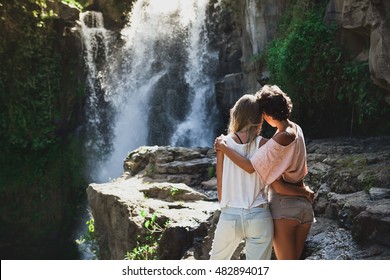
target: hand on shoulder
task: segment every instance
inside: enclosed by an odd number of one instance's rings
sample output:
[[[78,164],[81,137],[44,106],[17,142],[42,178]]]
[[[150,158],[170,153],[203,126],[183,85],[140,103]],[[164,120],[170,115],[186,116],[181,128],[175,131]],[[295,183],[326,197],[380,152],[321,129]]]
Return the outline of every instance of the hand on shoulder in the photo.
[[[216,138],[214,142],[214,149],[216,152],[220,150],[225,146],[226,146],[226,141],[224,140],[225,136],[225,135],[222,134]]]

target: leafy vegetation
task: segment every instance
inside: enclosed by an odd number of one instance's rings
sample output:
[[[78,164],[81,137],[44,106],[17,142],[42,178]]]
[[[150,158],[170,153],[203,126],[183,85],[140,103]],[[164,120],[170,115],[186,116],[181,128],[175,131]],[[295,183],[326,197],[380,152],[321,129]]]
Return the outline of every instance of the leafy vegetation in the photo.
[[[55,14],[47,6],[48,1],[40,0],[12,0],[1,3],[0,24],[0,106],[0,167],[1,221],[4,226],[0,237],[0,243],[12,244],[12,258],[48,258],[54,255],[60,255],[59,248],[66,243],[76,217],[85,198],[83,187],[86,183],[81,137],[75,133],[77,123],[81,123],[79,109],[83,101],[83,84],[79,83],[80,72],[68,70],[66,77],[61,73],[78,65],[78,56],[70,53],[65,58],[62,51],[64,47],[58,43],[62,33],[57,33]],[[51,244],[54,248],[51,253],[43,253],[42,247],[51,250]]]
[[[145,219],[143,225],[147,232],[146,236],[137,236],[137,245],[131,252],[127,252],[125,256],[125,260],[153,260],[157,259],[157,252],[158,242],[161,238],[164,230],[168,225],[169,221],[166,221],[162,227],[157,221],[157,214],[154,212],[150,218],[147,217],[146,211],[141,211],[141,216]]]
[[[294,104],[293,117],[306,128],[305,131],[310,131],[312,135],[322,137],[340,135],[383,133],[390,132],[390,125],[378,125],[378,120],[390,117],[389,107],[385,102],[383,93],[370,79],[368,64],[354,60],[341,46],[337,44],[336,35],[339,29],[334,25],[326,25],[323,20],[324,8],[327,1],[319,1],[322,5],[315,5],[313,1],[303,0],[297,0],[285,15],[279,28],[279,36],[269,45],[265,59],[270,73],[269,83],[277,84],[290,95]]]
[[[97,259],[99,254],[99,246],[98,246],[95,234],[95,228],[94,219],[91,217],[87,222],[86,220],[87,230],[80,238],[76,240],[76,242],[81,248],[81,250],[83,250],[87,253],[92,255],[92,259]]]
[[[213,166],[208,167],[208,177],[209,179],[215,177],[216,175],[216,168],[213,164]]]
[[[180,192],[180,189],[179,189],[175,187],[171,186],[170,189],[170,194],[173,198],[176,194],[177,196]]]
[[[61,2],[68,5],[72,7],[74,7],[78,9],[80,12],[83,8],[83,5],[78,2],[79,1],[73,0],[61,0]]]

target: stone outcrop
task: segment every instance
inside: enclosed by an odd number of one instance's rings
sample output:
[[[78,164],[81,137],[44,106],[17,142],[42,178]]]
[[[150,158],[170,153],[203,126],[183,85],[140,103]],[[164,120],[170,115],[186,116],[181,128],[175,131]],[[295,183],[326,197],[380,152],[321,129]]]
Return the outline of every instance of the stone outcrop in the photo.
[[[132,0],[125,1],[121,0],[89,0],[90,5],[88,5],[87,10],[101,11],[104,16],[105,22],[105,28],[112,30],[119,30],[123,28],[127,24],[128,20],[128,14],[131,10],[134,1]]]
[[[157,222],[163,229],[156,254],[158,259],[208,259],[216,225],[219,218],[219,206],[216,199],[216,178],[211,178],[215,164],[215,154],[211,149],[203,148],[141,147],[129,154],[124,163],[124,174],[114,182],[103,184],[91,184],[87,189],[89,203],[95,220],[96,234],[100,249],[100,259],[123,259],[125,254],[139,245],[149,233],[143,224],[155,214]],[[317,221],[313,225],[302,256],[306,259],[388,259],[390,255],[390,242],[388,233],[390,228],[390,177],[390,138],[312,140],[307,143],[309,173],[305,181],[316,191],[314,205]],[[245,257],[244,243],[242,243],[234,254],[233,259],[241,259]]]
[[[146,181],[142,178],[135,178],[125,179],[121,178],[114,182],[106,184],[91,184],[87,190],[89,203],[95,218],[96,236],[100,248],[99,259],[124,259],[127,252],[131,252],[136,247],[145,240],[148,235],[148,231],[143,224],[155,214],[159,227],[164,228],[166,222],[170,223],[161,237],[158,255],[158,259],[180,259],[188,248],[193,247],[194,239],[203,237],[200,227],[216,210],[218,206],[216,202],[211,201],[203,194],[193,190],[184,184],[170,183],[159,183]]]
[[[73,23],[78,19],[79,15],[79,10],[76,8],[68,4],[63,3],[60,1],[47,1],[47,9],[53,11],[57,16],[57,18],[61,19],[68,22]]]
[[[328,22],[336,22],[341,28],[340,40],[343,46],[347,48],[351,53],[355,55],[358,60],[368,61],[371,76],[376,84],[390,91],[390,32],[389,26],[390,2],[385,0],[331,0],[328,5],[327,12],[324,19]],[[388,96],[389,101],[390,103],[390,94]]]
[[[196,243],[202,241],[208,233],[207,220],[211,218],[218,208],[215,195],[215,183],[211,182],[213,190],[211,194],[208,183],[209,173],[215,164],[215,155],[206,148],[191,149],[153,146],[155,147],[141,147],[129,154],[124,164],[124,172],[122,176],[113,182],[105,184],[92,184],[87,188],[88,200],[95,220],[96,236],[100,249],[99,258],[106,259],[123,259],[126,253],[131,251],[145,240],[149,233],[143,224],[155,214],[157,223],[163,230],[157,251],[158,259],[180,259],[189,248],[194,247]],[[205,253],[200,250],[196,253],[196,258]]]

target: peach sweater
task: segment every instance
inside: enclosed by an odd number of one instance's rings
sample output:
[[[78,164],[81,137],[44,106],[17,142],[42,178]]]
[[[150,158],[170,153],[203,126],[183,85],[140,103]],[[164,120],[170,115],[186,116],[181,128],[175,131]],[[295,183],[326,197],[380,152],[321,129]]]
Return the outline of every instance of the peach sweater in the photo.
[[[304,138],[302,130],[297,124],[297,135],[293,142],[286,146],[281,145],[271,138],[267,143],[257,150],[255,154],[250,159],[253,166],[264,185],[268,185],[282,176],[284,180],[291,183],[295,183],[301,181],[307,173],[306,150]]]

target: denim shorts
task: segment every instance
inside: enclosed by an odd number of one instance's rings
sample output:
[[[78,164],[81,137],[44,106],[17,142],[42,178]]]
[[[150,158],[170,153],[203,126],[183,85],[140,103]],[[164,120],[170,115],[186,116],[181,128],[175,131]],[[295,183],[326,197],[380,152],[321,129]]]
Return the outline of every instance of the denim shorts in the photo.
[[[274,192],[271,197],[270,205],[270,209],[272,214],[273,219],[280,219],[282,218],[298,220],[301,224],[307,223],[311,223],[315,222],[314,213],[313,208],[311,202],[307,199],[303,197],[287,196],[283,196],[278,194]]]

